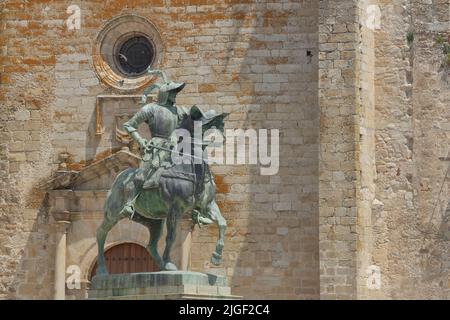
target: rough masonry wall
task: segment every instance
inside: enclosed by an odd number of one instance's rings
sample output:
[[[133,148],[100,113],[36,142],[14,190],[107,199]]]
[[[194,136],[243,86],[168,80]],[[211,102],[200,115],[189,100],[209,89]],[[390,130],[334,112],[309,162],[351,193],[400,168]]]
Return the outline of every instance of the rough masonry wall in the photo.
[[[421,297],[446,299],[450,299],[450,250],[448,232],[450,227],[448,212],[450,197],[449,181],[450,131],[450,62],[437,44],[438,35],[450,43],[450,2],[440,0],[428,5],[420,1],[413,1],[411,14],[415,37],[412,49],[414,53],[413,60],[412,106],[414,123],[413,128],[414,139],[413,152],[416,165],[415,172],[416,176],[413,180],[413,186],[414,204],[417,210],[418,228],[421,236],[413,242],[419,251],[419,257],[414,256],[414,263],[420,266],[417,280],[413,279],[413,285],[420,288]]]
[[[371,298],[416,299],[449,298],[448,205],[449,201],[448,172],[449,66],[437,40],[438,35],[448,43],[450,8],[448,1],[412,1],[322,1],[320,7],[319,49],[319,103],[321,112],[319,209],[321,288],[321,298]],[[369,272],[376,272],[376,267],[381,269],[381,283],[367,284]],[[345,46],[351,51],[348,61],[342,61],[340,51]],[[335,33],[350,31],[348,25],[360,27],[339,38]],[[368,5],[378,5],[381,10],[379,17]],[[351,141],[346,153],[340,150],[346,141]],[[348,216],[348,220],[340,220],[341,215]],[[347,23],[347,29],[340,26]]]
[[[43,40],[52,34],[42,22],[45,18],[41,10],[36,10],[18,1],[1,2],[0,36],[1,84],[0,90],[1,114],[1,140],[0,233],[0,298],[21,297],[47,298],[52,296],[54,247],[45,194],[36,187],[40,179],[51,174],[51,153],[50,140],[52,115],[48,107],[54,95],[54,80],[53,69],[56,61],[51,42]]]
[[[440,229],[445,226],[445,211],[450,197],[446,175],[449,163],[438,159],[447,156],[449,148],[449,94],[448,67],[443,66],[444,56],[441,49],[435,44],[438,33],[448,40],[449,32],[450,7],[448,1],[380,1],[381,13],[381,29],[376,32],[375,40],[376,68],[376,199],[373,206],[374,242],[373,260],[381,269],[382,282],[380,292],[373,292],[373,297],[412,299],[449,298],[449,242],[440,234]]]
[[[158,28],[165,45],[165,61],[160,67],[167,70],[170,78],[188,82],[177,103],[189,106],[195,103],[204,109],[232,112],[227,123],[227,128],[280,128],[280,172],[274,176],[260,176],[258,166],[215,166],[219,191],[218,200],[229,225],[224,254],[224,265],[217,272],[227,273],[234,293],[250,298],[317,298],[319,293],[318,242],[318,168],[317,33],[318,1],[308,0],[279,2],[175,0],[55,1],[2,1],[0,45],[1,73],[1,144],[0,297],[17,298],[50,298],[52,294],[54,248],[45,194],[38,187],[39,182],[47,180],[57,168],[59,152],[71,153],[72,168],[77,169],[112,152],[113,137],[107,135],[97,139],[94,135],[96,94],[113,92],[100,84],[92,68],[92,48],[95,37],[108,20],[122,14],[133,13],[150,19]],[[211,228],[194,233],[192,269],[209,270],[208,262],[217,236],[217,229]],[[82,17],[81,29],[68,31],[65,25],[67,7],[73,4],[80,5]]]
[[[375,69],[375,39],[374,32],[379,28],[379,13],[377,1],[371,0],[359,1],[359,53],[357,57],[359,73],[359,102],[359,136],[360,190],[358,200],[357,231],[358,236],[357,245],[357,271],[356,278],[358,299],[367,299],[371,293],[369,290],[375,286],[368,286],[368,275],[374,272],[372,256],[373,242],[372,207],[375,197],[375,182],[376,176],[375,155],[375,85],[374,81]]]

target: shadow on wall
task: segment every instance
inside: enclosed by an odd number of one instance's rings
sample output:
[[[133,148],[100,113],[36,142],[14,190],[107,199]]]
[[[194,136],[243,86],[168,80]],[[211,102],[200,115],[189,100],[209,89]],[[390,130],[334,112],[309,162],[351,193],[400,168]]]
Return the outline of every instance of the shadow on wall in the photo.
[[[434,209],[429,222],[426,226],[427,230],[422,230],[423,236],[422,245],[419,251],[421,262],[422,271],[421,280],[426,284],[435,284],[441,288],[448,288],[448,284],[450,273],[450,248],[448,244],[450,240],[450,201],[440,201],[441,194],[438,195],[438,203]],[[448,188],[442,188],[441,192],[444,197],[448,195]],[[447,293],[443,292],[442,299],[448,298],[448,289]],[[446,175],[443,182],[444,186],[449,177]],[[444,203],[444,206],[439,205]],[[441,213],[439,217],[438,213]]]
[[[291,7],[284,9],[281,4],[272,10],[264,4],[234,5],[229,17],[234,17],[233,24],[234,31],[228,45],[226,63],[222,72],[225,77],[236,67],[236,61],[240,59],[238,71],[230,77],[230,85],[239,84],[238,93],[226,92],[231,98],[236,94],[237,103],[223,106],[223,112],[233,112],[226,122],[228,128],[278,129],[280,133],[280,167],[277,175],[267,176],[261,175],[259,165],[217,166],[213,168],[218,190],[217,201],[228,224],[225,240],[224,264],[217,269],[207,265],[209,272],[226,272],[231,279],[232,293],[250,299],[315,299],[319,298],[318,221],[318,160],[319,116],[317,92],[318,88],[318,2],[294,2]],[[199,242],[209,239],[216,239],[217,227],[212,227],[208,229],[209,238],[198,235]],[[211,242],[202,257],[203,261],[207,261],[216,244]]]
[[[271,176],[262,176],[258,165],[216,166],[214,170],[219,191],[218,202],[229,225],[225,241],[224,262],[219,271],[229,270],[233,295],[241,295],[245,298],[288,299],[310,299],[319,297],[318,224],[318,158],[319,116],[317,92],[318,88],[317,69],[318,59],[318,1],[300,1],[283,4],[273,4],[273,8],[265,3],[233,4],[227,13],[233,22],[222,72],[216,72],[221,88],[223,111],[232,113],[227,124],[227,128],[280,129],[280,166],[278,174]],[[25,249],[29,258],[20,260],[23,266],[19,270],[34,270],[17,273],[15,281],[22,297],[38,298],[52,298],[53,287],[55,242],[49,216],[48,199],[39,205],[39,215],[34,228],[41,228],[31,233]],[[216,226],[197,232],[197,248],[193,247],[193,254],[200,254],[202,261],[209,261],[218,234]],[[86,147],[86,159],[92,159],[101,142],[91,135],[95,125],[95,112],[89,123],[89,136]]]
[[[18,218],[34,222],[27,230],[21,230],[29,234],[25,244],[21,243],[17,243],[17,249],[12,246],[7,254],[17,265],[15,269],[16,271],[6,299],[49,299],[53,298],[55,250],[54,225],[50,223],[51,219],[49,211],[49,196],[43,192],[35,189],[33,196],[30,196],[26,208],[23,212],[18,213]],[[34,199],[39,199],[40,203],[33,203]],[[23,233],[19,237],[23,239]]]

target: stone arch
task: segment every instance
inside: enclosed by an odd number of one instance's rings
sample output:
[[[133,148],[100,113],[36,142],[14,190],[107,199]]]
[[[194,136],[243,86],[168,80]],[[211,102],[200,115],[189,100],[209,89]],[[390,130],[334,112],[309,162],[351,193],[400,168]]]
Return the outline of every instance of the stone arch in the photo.
[[[125,244],[134,244],[142,247],[145,248],[147,247],[147,242],[141,242],[141,243],[134,241],[122,240],[124,241],[119,241],[108,244],[105,248],[105,253],[110,249]],[[97,256],[96,254],[95,257],[92,259],[90,264],[86,271],[87,271],[87,274],[86,275],[82,275],[86,277],[86,280],[88,280],[90,275],[91,275],[94,268],[96,264],[96,260]]]
[[[77,241],[77,236],[75,233],[73,239],[68,245],[71,253],[70,261],[78,261],[81,272],[81,282],[88,282],[89,275],[96,260],[98,254],[95,233],[90,232],[95,236],[88,238],[84,238]],[[105,250],[117,245],[128,242],[129,243],[135,243],[144,247],[146,247],[148,242],[149,237],[148,230],[143,226],[137,223],[126,220],[122,220],[109,232],[105,246]],[[95,225],[99,225],[102,221],[98,221]]]

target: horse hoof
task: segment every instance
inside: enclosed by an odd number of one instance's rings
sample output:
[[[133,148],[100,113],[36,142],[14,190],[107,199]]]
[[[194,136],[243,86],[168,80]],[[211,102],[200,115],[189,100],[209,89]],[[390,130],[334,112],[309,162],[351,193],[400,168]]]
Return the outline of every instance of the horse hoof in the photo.
[[[167,271],[176,271],[178,270],[175,264],[171,263],[172,262],[167,262],[164,266],[164,270]]]
[[[222,259],[221,256],[220,256],[213,254],[213,256],[211,258],[211,262],[212,264],[217,266],[221,264],[222,263]]]

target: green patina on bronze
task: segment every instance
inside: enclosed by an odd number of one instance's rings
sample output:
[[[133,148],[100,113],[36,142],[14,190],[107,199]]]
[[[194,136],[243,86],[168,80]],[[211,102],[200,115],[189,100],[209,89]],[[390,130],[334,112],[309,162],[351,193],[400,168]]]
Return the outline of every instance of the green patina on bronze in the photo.
[[[219,226],[219,237],[211,260],[213,264],[220,264],[222,256],[226,223],[215,201],[216,188],[207,162],[194,163],[194,147],[188,157],[189,161],[182,164],[173,164],[171,156],[171,151],[179,140],[174,129],[186,129],[193,137],[194,121],[201,121],[202,132],[214,127],[223,133],[226,113],[218,114],[212,110],[204,114],[196,105],[189,110],[177,107],[175,103],[177,94],[184,88],[185,84],[168,81],[163,71],[149,70],[149,74],[157,74],[163,78],[163,84],[154,84],[144,91],[142,102],[145,103],[147,95],[153,91],[159,89],[157,102],[144,105],[129,121],[124,124],[124,128],[139,145],[143,153],[141,164],[137,169],[129,168],[118,175],[106,197],[104,219],[97,231],[98,257],[97,275],[107,274],[104,255],[104,246],[107,234],[117,222],[124,218],[129,218],[147,227],[150,232],[150,240],[147,248],[160,269],[172,271],[177,269],[170,256],[172,247],[176,236],[176,224],[183,214],[190,214],[194,223],[199,225],[215,223]],[[157,252],[157,243],[161,236],[164,222],[166,220],[167,230],[166,245],[162,258]],[[152,138],[148,142],[138,134],[137,128],[144,123],[148,125]],[[206,148],[206,144],[202,142],[202,147]]]

